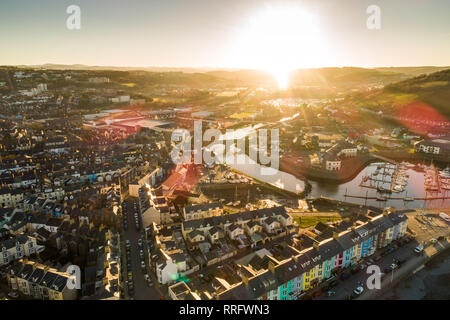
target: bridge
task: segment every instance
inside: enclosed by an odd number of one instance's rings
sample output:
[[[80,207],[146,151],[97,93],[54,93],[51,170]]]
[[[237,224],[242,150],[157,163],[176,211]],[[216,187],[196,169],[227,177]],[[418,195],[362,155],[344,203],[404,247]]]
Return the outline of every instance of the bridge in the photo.
[[[397,165],[397,162],[396,161],[380,155],[376,154],[372,154],[373,157],[395,165]]]

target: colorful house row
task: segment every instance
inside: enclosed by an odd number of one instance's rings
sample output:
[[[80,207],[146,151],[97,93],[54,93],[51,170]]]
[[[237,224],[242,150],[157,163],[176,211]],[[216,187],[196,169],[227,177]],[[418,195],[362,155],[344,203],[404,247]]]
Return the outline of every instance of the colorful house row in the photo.
[[[217,299],[259,299],[282,300],[294,300],[301,294],[309,290],[330,277],[338,270],[350,267],[356,264],[362,259],[372,255],[379,249],[388,246],[391,242],[404,236],[407,228],[407,218],[403,213],[385,210],[383,214],[373,217],[366,222],[340,233],[333,233],[333,237],[320,242],[315,242],[312,247],[300,251],[290,246],[295,253],[292,257],[281,262],[269,255],[265,256],[270,260],[267,269],[242,276],[242,282],[228,287],[224,290],[211,294]]]

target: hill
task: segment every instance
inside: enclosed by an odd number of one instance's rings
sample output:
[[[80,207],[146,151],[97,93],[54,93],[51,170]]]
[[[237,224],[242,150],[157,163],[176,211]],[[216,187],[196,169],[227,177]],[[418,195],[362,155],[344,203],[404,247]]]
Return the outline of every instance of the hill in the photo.
[[[382,89],[373,91],[365,94],[360,93],[354,94],[348,97],[347,101],[356,107],[362,107],[371,109],[375,111],[381,111],[392,114],[399,114],[400,111],[419,104],[427,108],[431,112],[439,114],[443,117],[450,119],[450,69],[448,69],[425,75],[425,74],[388,85]]]

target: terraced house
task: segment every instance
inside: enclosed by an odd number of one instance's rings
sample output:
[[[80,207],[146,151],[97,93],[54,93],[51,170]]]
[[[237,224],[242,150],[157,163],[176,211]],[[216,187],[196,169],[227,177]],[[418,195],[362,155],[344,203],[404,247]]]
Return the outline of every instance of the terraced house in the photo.
[[[36,299],[53,300],[75,300],[78,295],[77,289],[70,289],[67,285],[70,276],[68,273],[59,271],[48,266],[40,264],[36,262],[20,260],[13,264],[7,271],[7,276],[9,287],[13,290],[18,290],[23,294]]]
[[[246,271],[240,272],[242,281],[233,285],[225,285],[209,295],[216,299],[235,299],[239,300],[246,299],[294,300],[301,294],[314,287],[321,282],[332,276],[334,272],[354,265],[363,258],[371,255],[378,249],[386,246],[395,240],[405,236],[407,225],[407,217],[401,212],[385,210],[382,214],[369,216],[367,222],[358,224],[342,232],[334,232],[332,237],[321,241],[314,241],[312,246],[301,251],[291,246],[287,249],[292,253],[290,258],[280,261],[268,254],[263,258],[268,262],[260,268],[250,266],[239,266]]]
[[[10,239],[0,242],[0,266],[5,265],[13,261],[27,257],[35,253],[44,251],[44,246],[38,245],[35,238],[23,235]]]

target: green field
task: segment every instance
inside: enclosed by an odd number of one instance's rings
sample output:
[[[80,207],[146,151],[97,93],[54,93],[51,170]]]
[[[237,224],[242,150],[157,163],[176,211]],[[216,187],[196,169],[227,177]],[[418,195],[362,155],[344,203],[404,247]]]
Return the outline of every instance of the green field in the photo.
[[[320,222],[324,223],[337,221],[342,220],[342,217],[338,216],[308,216],[304,217],[298,217],[293,220],[296,221],[300,227],[301,228],[306,228],[317,225]]]

